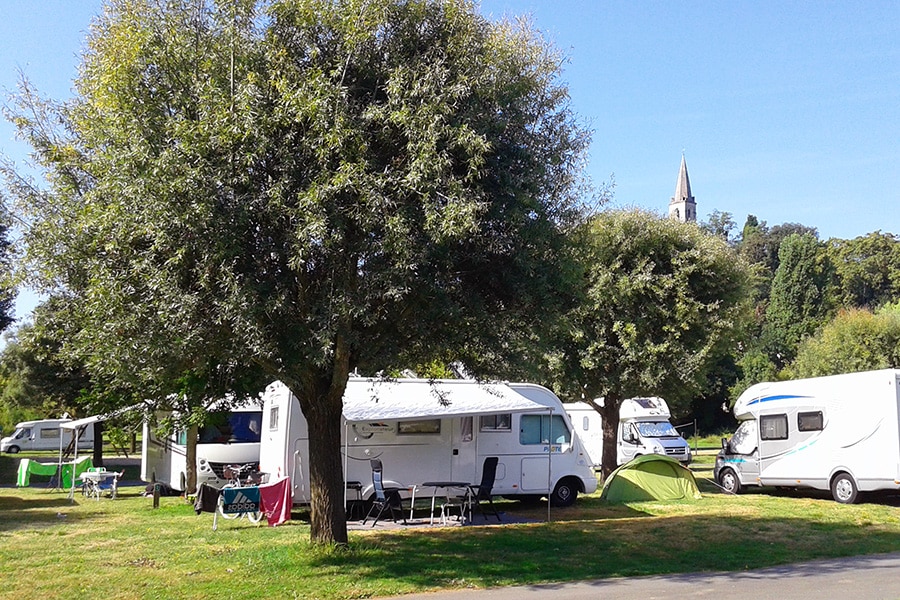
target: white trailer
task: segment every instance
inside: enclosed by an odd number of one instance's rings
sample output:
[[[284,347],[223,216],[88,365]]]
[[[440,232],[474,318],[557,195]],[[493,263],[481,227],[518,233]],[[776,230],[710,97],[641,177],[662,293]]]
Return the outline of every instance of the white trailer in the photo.
[[[484,457],[495,456],[499,459],[493,491],[495,495],[537,498],[548,496],[554,505],[565,506],[574,502],[578,494],[596,491],[597,481],[588,458],[576,436],[558,398],[546,388],[530,384],[489,384],[466,380],[379,379],[350,378],[343,400],[342,439],[345,481],[360,483],[362,500],[374,496],[370,459],[380,458],[384,466],[385,485],[409,490],[428,480],[479,482]],[[281,382],[276,382],[268,386],[264,395],[263,428],[260,450],[260,470],[278,476],[290,476],[295,504],[309,504],[308,428],[295,395]]]
[[[617,464],[621,465],[638,456],[649,454],[659,454],[668,456],[686,465],[691,462],[692,457],[688,443],[677,431],[670,421],[670,413],[666,400],[656,397],[649,398],[633,398],[624,400],[620,407],[620,422],[617,431]],[[577,433],[584,443],[596,469],[601,467],[603,439],[602,417],[590,404],[580,402],[563,405],[570,418]],[[602,405],[603,399],[598,399],[598,403]]]
[[[48,419],[19,422],[12,434],[0,440],[0,451],[7,453],[17,453],[21,451],[50,450],[58,451],[61,447],[65,449],[71,442],[74,436],[73,432],[69,429],[62,428],[62,426],[73,421],[65,417],[64,419]],[[93,449],[94,437],[93,424],[88,424],[78,437],[78,449]]]
[[[898,431],[900,370],[882,370],[780,382],[756,384],[744,392],[735,403],[734,413],[740,424],[731,439],[723,439],[723,447],[717,456],[714,474],[716,481],[726,489],[736,493],[746,486],[771,486],[830,490],[835,500],[842,503],[855,503],[860,491],[891,490],[900,489],[900,435]]]
[[[200,429],[197,445],[197,486],[203,483],[220,488],[225,484],[224,469],[227,464],[248,464],[257,465],[259,461],[262,410],[258,400],[252,400],[245,405],[224,410],[212,410],[207,424]],[[187,479],[186,456],[187,430],[182,428],[165,437],[158,437],[146,419],[143,426],[142,446],[141,477],[143,481],[163,483],[176,490],[185,491]]]

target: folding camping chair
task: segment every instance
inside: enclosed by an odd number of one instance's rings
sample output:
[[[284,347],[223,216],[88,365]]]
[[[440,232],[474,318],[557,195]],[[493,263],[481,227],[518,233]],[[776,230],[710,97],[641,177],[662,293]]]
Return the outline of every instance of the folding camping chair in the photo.
[[[492,501],[492,489],[495,481],[498,462],[498,457],[487,457],[483,463],[481,484],[469,485],[468,496],[468,504],[469,522],[471,522],[473,515],[473,508],[477,508],[484,518],[487,519],[482,505],[483,501],[488,503],[491,511],[500,523],[501,519]]]
[[[375,490],[375,498],[371,507],[368,513],[361,523],[364,524],[375,512],[375,517],[372,526],[373,528],[388,509],[394,521],[397,522],[397,513],[400,513],[403,523],[406,524],[406,520],[403,514],[402,503],[401,498],[398,492],[402,488],[391,487],[385,488],[383,482],[383,467],[380,459],[371,459],[373,485]]]

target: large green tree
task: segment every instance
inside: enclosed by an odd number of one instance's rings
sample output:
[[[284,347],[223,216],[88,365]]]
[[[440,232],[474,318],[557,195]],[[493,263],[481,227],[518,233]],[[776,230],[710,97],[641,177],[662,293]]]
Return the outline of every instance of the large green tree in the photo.
[[[900,239],[895,235],[878,231],[849,240],[831,239],[827,245],[828,253],[834,266],[838,284],[837,299],[841,306],[875,309],[887,303],[900,299]]]
[[[66,308],[51,300],[34,309],[33,321],[18,328],[14,335],[9,336],[0,357],[0,375],[2,379],[0,402],[3,414],[37,417],[55,416],[67,412],[74,417],[88,416],[80,402],[91,393],[92,384],[89,375],[83,365],[60,352],[67,327]]]
[[[833,268],[822,244],[811,234],[792,234],[784,239],[779,248],[779,264],[772,283],[769,302],[766,308],[762,337],[770,358],[779,369],[792,361],[802,340],[816,332],[829,318],[833,311],[834,304],[832,294]]]
[[[14,249],[11,237],[12,216],[1,190],[0,193],[0,334],[15,322],[14,307],[16,295],[16,289],[14,273]]]
[[[869,370],[900,367],[900,304],[888,304],[874,312],[864,309],[849,309],[841,311],[816,334],[804,340],[799,347],[796,359],[786,370],[789,378],[813,377]]]
[[[619,407],[625,398],[658,394],[683,406],[706,385],[707,370],[728,350],[745,314],[748,280],[747,266],[720,237],[706,233],[694,224],[685,224],[640,211],[609,211],[596,216],[584,232],[579,244],[584,270],[581,302],[569,312],[561,325],[561,335],[552,360],[557,388],[567,399],[593,402],[603,417],[604,442],[602,468],[606,476],[616,467],[616,431],[619,421]],[[603,397],[602,407],[593,400]]]
[[[339,426],[345,384],[351,371],[373,372],[455,355],[476,369],[481,358],[501,355],[510,332],[527,330],[537,318],[553,312],[566,226],[579,219],[578,186],[588,135],[571,113],[566,87],[559,82],[560,55],[526,24],[490,23],[466,0],[273,0],[183,1],[112,0],[92,30],[74,101],[58,108],[25,93],[16,118],[49,176],[50,186],[41,188],[10,174],[10,188],[30,213],[29,250],[45,286],[72,303],[80,327],[71,344],[105,378],[159,399],[181,392],[198,398],[244,387],[256,368],[285,382],[297,395],[310,428],[311,536],[319,542],[346,542]]]

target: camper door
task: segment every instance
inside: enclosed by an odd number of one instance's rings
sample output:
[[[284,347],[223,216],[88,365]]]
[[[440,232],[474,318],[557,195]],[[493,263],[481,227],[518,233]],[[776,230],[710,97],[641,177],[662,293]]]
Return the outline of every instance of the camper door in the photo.
[[[521,490],[548,492],[548,482],[552,487],[552,474],[547,470],[551,467],[548,462],[550,454],[559,454],[568,451],[571,447],[571,432],[563,416],[558,414],[551,415],[539,413],[518,415],[519,421],[519,443],[525,453],[532,455],[523,457],[521,464]]]
[[[451,437],[452,443],[450,480],[469,481],[474,480],[474,474],[477,469],[477,454],[475,438],[475,416],[464,416],[457,418],[450,419],[452,428]]]

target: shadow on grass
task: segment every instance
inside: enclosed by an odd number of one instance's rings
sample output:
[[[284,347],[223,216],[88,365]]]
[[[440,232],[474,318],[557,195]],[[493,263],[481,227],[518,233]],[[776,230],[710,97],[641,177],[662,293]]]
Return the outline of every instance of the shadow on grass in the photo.
[[[406,533],[376,533],[352,540],[350,552],[317,556],[317,566],[337,567],[351,563],[365,571],[367,578],[400,579],[418,588],[479,586],[534,585],[563,581],[600,579],[612,577],[719,571],[742,571],[822,558],[897,551],[900,546],[900,533],[874,525],[862,526],[847,523],[823,525],[820,521],[797,518],[781,518],[695,516],[629,520],[612,519],[570,521],[501,527],[450,528]],[[485,560],[486,550],[492,559]]]
[[[48,492],[47,496],[36,495],[25,498],[17,496],[0,496],[0,531],[8,531],[31,528],[59,523],[65,521],[77,520],[78,516],[60,510],[69,508],[73,506],[68,496],[57,494],[51,497]]]

